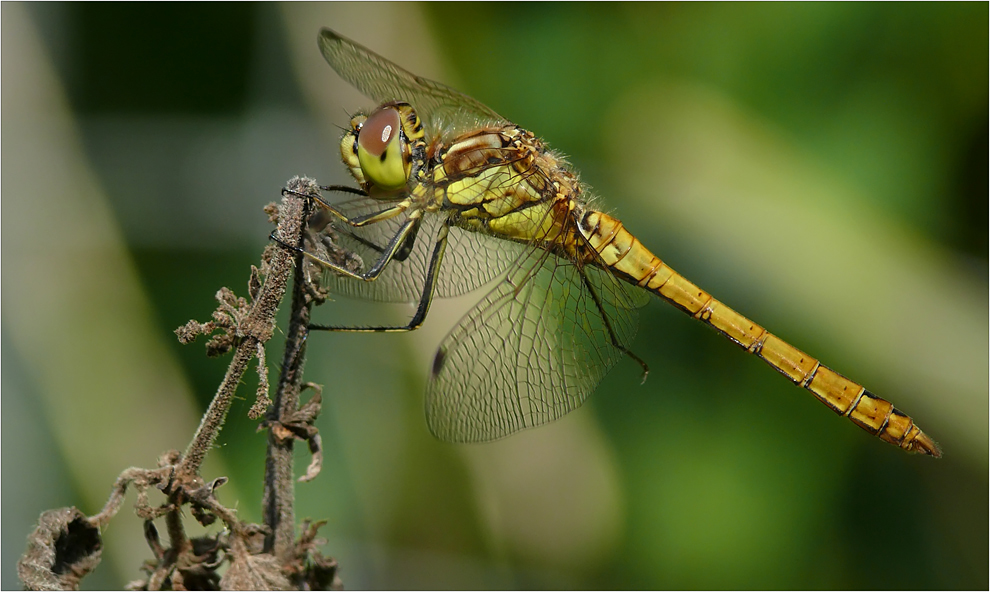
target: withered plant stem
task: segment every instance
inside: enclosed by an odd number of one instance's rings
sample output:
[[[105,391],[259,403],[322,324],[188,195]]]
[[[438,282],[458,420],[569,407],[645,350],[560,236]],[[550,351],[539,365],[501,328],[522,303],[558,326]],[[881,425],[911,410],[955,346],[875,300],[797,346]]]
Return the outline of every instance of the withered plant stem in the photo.
[[[264,550],[273,554],[280,559],[285,559],[295,551],[295,541],[293,457],[294,437],[279,438],[279,430],[269,428],[262,505],[264,524],[271,529],[265,540]],[[300,251],[292,255],[287,249],[280,249],[281,253],[293,259],[295,270],[290,318],[280,375],[273,403],[266,416],[270,426],[282,424],[298,410],[305,357],[306,341],[313,303],[307,292],[301,269],[303,256]],[[291,194],[318,195],[319,188],[312,179],[296,178],[289,182],[286,200],[292,200],[294,210],[289,216],[305,221],[307,200]],[[301,248],[303,244],[301,225],[296,234],[281,234],[283,242]]]
[[[198,475],[203,460],[210,450],[222,426],[233,399],[236,389],[259,345],[268,341],[273,334],[278,307],[285,293],[289,275],[298,257],[286,249],[277,249],[272,256],[268,275],[251,311],[239,328],[238,332],[241,338],[227,372],[182,459],[178,468],[177,477],[181,480]],[[280,221],[275,233],[284,243],[294,245],[301,244],[305,220],[306,199],[287,191],[280,205]],[[299,193],[318,188],[313,180],[297,177],[290,181],[290,189],[298,189]],[[291,461],[287,470],[291,472]]]

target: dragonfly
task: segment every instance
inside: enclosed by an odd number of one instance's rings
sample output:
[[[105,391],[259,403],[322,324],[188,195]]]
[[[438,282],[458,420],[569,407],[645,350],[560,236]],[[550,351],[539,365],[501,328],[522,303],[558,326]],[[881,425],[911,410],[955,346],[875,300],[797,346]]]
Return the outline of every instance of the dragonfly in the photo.
[[[309,329],[352,332],[403,332],[420,328],[435,297],[449,298],[494,285],[443,339],[432,361],[425,398],[427,425],[436,438],[453,442],[486,442],[553,421],[580,406],[619,359],[628,358],[642,367],[644,382],[649,368],[630,348],[637,329],[637,310],[657,295],[759,358],[840,415],[874,435],[909,452],[940,457],[940,448],[907,414],[722,303],[678,273],[647,249],[617,218],[601,211],[568,162],[533,133],[508,121],[482,103],[443,84],[416,75],[326,27],[317,36],[322,55],[339,76],[378,104],[373,110],[353,116],[340,141],[341,158],[358,184],[320,187],[349,197],[335,204],[313,195],[319,207],[305,253],[323,269],[322,285],[336,293],[377,301],[417,303],[412,320],[401,326],[351,327],[313,324]],[[345,265],[327,254],[329,248],[344,248],[358,264]]]

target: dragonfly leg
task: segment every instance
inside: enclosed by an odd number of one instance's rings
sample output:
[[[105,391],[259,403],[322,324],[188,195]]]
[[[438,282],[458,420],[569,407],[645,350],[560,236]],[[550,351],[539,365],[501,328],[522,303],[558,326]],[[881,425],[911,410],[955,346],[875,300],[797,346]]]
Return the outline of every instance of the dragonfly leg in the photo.
[[[421,224],[416,224],[414,228],[410,232],[406,238],[404,243],[398,248],[392,258],[397,261],[405,261],[411,253],[415,243]]]
[[[392,218],[408,210],[412,200],[406,199],[401,201],[380,211],[365,215],[352,218],[341,212],[334,206],[318,195],[298,192],[288,189],[283,189],[283,194],[290,194],[300,197],[315,200],[322,207],[340,220],[351,226],[360,227]],[[368,194],[362,190],[346,186],[320,186],[324,190],[350,193],[366,197]]]
[[[397,216],[408,210],[411,204],[411,200],[404,200],[397,204],[381,211],[366,215],[353,218],[348,218],[334,208],[329,208],[330,211],[342,221],[354,227],[361,227],[383,221]]]
[[[387,265],[408,241],[408,237],[415,233],[418,229],[421,219],[417,214],[408,218],[386,246],[378,260],[366,272],[356,273],[301,249],[287,245],[277,238],[271,237],[277,242],[283,246],[297,251],[320,264],[347,277],[364,281],[373,281],[378,278]]]
[[[276,236],[274,231],[270,234],[269,239],[292,251],[300,253],[323,266],[351,278],[366,281],[373,281],[378,278],[388,263],[399,253],[401,256],[399,260],[404,260],[411,250],[412,244],[421,222],[421,213],[413,212],[384,248],[373,247],[382,254],[368,271],[363,273],[356,273],[337,264],[317,256],[295,245],[289,245]],[[348,217],[316,195],[297,192],[286,188],[282,192],[318,201],[326,210],[353,227],[359,227],[393,218],[408,210],[410,203],[408,199],[377,212],[353,218]],[[366,196],[366,192],[345,186],[320,186],[323,190],[344,191]]]
[[[328,209],[332,206],[323,199],[322,195],[305,193],[286,188],[282,188],[282,195],[292,195],[317,202]],[[360,189],[352,187],[340,185],[341,186],[319,186],[320,189],[326,191],[349,193],[361,196],[367,197],[367,193]]]
[[[367,197],[368,193],[362,189],[344,185],[322,185],[318,188],[323,191],[349,193],[361,196]],[[287,188],[283,188],[282,193],[283,195],[290,194],[300,197],[309,198],[325,203],[321,195],[309,194],[296,191]]]
[[[405,242],[396,252],[393,256],[393,260],[398,261],[405,261],[413,250],[420,226],[418,223],[406,238]],[[385,248],[365,238],[348,231],[341,229],[337,230],[345,234],[352,240],[359,243],[380,254],[385,252]]]
[[[362,196],[368,196],[367,192],[362,189],[344,185],[322,185],[318,188],[323,191],[336,192],[349,193]]]
[[[316,330],[340,332],[405,332],[415,330],[421,326],[427,315],[431,305],[439,275],[439,270],[447,242],[449,230],[449,222],[441,225],[437,235],[435,245],[431,257],[423,290],[416,312],[408,324],[403,326],[357,327],[334,326],[313,324],[309,325],[309,330]]]
[[[641,383],[645,383],[649,372],[649,368],[647,364],[630,350],[619,342],[612,327],[598,294],[582,269],[580,273],[581,278],[587,290],[591,295],[606,328],[612,345],[625,355],[640,365],[643,371]]]

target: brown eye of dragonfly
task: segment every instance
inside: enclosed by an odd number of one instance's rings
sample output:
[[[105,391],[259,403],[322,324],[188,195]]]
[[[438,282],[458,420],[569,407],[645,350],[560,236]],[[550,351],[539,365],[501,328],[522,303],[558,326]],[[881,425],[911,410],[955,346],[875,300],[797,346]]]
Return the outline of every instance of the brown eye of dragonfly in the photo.
[[[372,114],[364,123],[360,131],[359,140],[360,147],[372,156],[380,157],[384,154],[392,140],[398,135],[400,127],[400,117],[398,111],[392,108],[384,108]]]
[[[406,143],[400,131],[401,120],[399,111],[392,107],[384,107],[367,118],[358,132],[358,158],[362,174],[366,180],[381,189],[388,191],[398,190],[406,185],[409,173],[409,161]]]

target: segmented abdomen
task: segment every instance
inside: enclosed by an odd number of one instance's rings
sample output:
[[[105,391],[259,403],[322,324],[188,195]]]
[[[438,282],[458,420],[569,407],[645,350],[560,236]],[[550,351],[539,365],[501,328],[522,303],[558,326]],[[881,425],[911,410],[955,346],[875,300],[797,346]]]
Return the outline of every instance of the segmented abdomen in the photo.
[[[604,213],[588,210],[581,215],[578,231],[600,257],[596,264],[610,268],[617,277],[646,289],[708,325],[749,352],[756,355],[796,384],[807,390],[831,409],[881,439],[909,451],[938,457],[942,454],[936,443],[916,426],[911,418],[883,399],[866,390],[863,386],[844,377],[717,300],[665,264],[624,228],[620,221]]]

